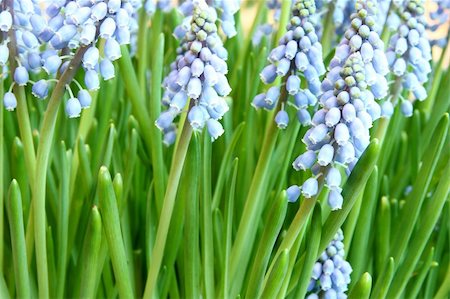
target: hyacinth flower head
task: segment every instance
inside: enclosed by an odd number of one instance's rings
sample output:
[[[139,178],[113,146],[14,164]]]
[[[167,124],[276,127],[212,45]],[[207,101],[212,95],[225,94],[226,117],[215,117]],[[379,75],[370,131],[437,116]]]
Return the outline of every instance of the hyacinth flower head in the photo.
[[[308,286],[308,292],[307,299],[330,298],[347,298],[346,292],[351,281],[350,275],[352,271],[352,267],[345,259],[344,243],[343,242],[344,237],[341,229],[339,229],[333,239],[321,255],[313,267],[313,271],[310,282]]]
[[[54,1],[43,7],[29,0],[14,1],[14,24],[10,30],[14,30],[15,43],[18,49],[16,58],[19,64],[13,73],[14,83],[22,87],[31,82],[33,94],[39,98],[45,98],[49,93],[49,84],[58,81],[58,77],[66,70],[75,52],[82,47],[86,49],[82,59],[82,66],[85,71],[85,87],[89,90],[97,90],[100,86],[99,75],[106,80],[112,79],[115,75],[114,67],[112,62],[121,57],[120,45],[129,44],[132,28],[136,28],[134,16],[141,5],[140,1],[123,1],[119,0],[109,1]],[[83,98],[74,97],[69,84],[66,86],[71,97],[66,106],[66,111],[69,117],[78,117],[80,108],[87,108],[90,101],[86,100],[86,90],[76,81],[77,87]],[[29,80],[29,73],[45,74],[47,78],[34,82]],[[99,39],[104,39],[104,50],[101,54],[96,45]],[[2,60],[4,47],[0,46],[0,64]],[[0,23],[0,27],[7,28]]]
[[[401,99],[401,110],[405,116],[412,116],[412,104],[415,100],[424,101],[427,96],[427,92],[423,84],[428,81],[428,75],[431,71],[430,61],[431,59],[431,47],[429,42],[426,37],[426,21],[424,15],[424,10],[423,1],[417,0],[408,0],[398,7],[397,11],[400,17],[401,23],[396,32],[390,39],[387,55],[390,68],[394,76],[401,80],[403,88],[411,92],[412,96],[411,100],[407,99]]]
[[[172,70],[163,83],[166,89],[162,103],[169,107],[156,121],[156,126],[165,133],[165,142],[170,145],[174,140],[174,127],[173,122],[176,116],[180,114],[185,108],[189,109],[187,119],[194,130],[200,131],[206,126],[213,141],[223,134],[224,130],[219,121],[229,108],[225,98],[231,91],[226,75],[228,71],[226,60],[227,53],[217,32],[216,21],[216,13],[214,9],[208,6],[204,0],[194,1],[193,15],[190,29],[184,37],[178,50],[178,57],[172,65]],[[168,133],[171,139],[166,138]]]
[[[253,100],[252,105],[256,108],[263,108],[269,110],[275,109],[282,93],[293,96],[293,102],[286,102],[287,99],[283,98],[282,108],[274,118],[279,128],[286,128],[289,121],[288,113],[285,110],[287,104],[292,105],[298,111],[297,115],[300,122],[305,125],[309,124],[311,118],[308,109],[309,106],[315,106],[317,102],[317,96],[321,94],[320,85],[320,76],[325,73],[325,69],[322,57],[322,48],[317,36],[313,25],[310,21],[310,17],[314,14],[316,9],[314,1],[306,0],[297,0],[293,5],[291,18],[285,34],[280,40],[278,46],[271,51],[268,59],[270,63],[264,68],[260,74],[261,79],[265,85],[272,84],[278,76],[284,78],[285,86],[273,86],[268,89],[266,93],[258,94]],[[307,81],[308,89],[301,89],[301,80]]]
[[[373,122],[381,116],[381,107],[375,100],[385,97],[388,89],[386,80],[384,76],[388,71],[387,62],[383,50],[384,46],[376,31],[374,18],[377,12],[373,1],[357,1],[356,6],[356,12],[352,15],[351,26],[346,32],[343,40],[336,49],[336,53],[330,63],[330,69],[322,83],[322,93],[319,99],[320,109],[316,111],[312,119],[312,127],[308,130],[303,138],[307,151],[296,158],[293,164],[295,170],[311,170],[314,176],[306,180],[301,187],[294,186],[290,188],[290,201],[295,201],[299,189],[306,198],[314,197],[319,191],[318,177],[323,176],[325,185],[329,190],[328,203],[333,211],[342,208],[343,199],[341,193],[341,172],[339,168],[345,168],[348,175],[370,142],[370,135],[369,130],[372,126]]]
[[[234,15],[239,11],[240,7],[240,0],[212,0],[207,3],[216,9],[216,14],[220,20],[220,26],[222,30],[226,37],[231,38],[237,34],[235,23]],[[190,29],[190,25],[193,14],[193,10],[196,4],[194,3],[198,0],[187,0],[182,3],[178,9],[181,14],[185,17],[181,24],[176,27],[174,31],[174,36],[178,39],[182,39],[185,35]]]

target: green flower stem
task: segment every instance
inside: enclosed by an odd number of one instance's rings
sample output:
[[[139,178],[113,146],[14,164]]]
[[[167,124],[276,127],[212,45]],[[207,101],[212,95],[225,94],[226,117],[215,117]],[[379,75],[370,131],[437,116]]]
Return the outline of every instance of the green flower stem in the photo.
[[[152,257],[150,261],[150,265],[144,294],[144,299],[151,299],[156,294],[157,280],[161,266],[170,223],[176,196],[185,159],[192,134],[192,128],[189,123],[186,122],[183,127],[178,144],[175,151],[172,165],[168,179],[168,187],[164,199],[154,247],[152,253]]]
[[[223,276],[223,280],[222,293],[224,298],[228,298],[229,280],[230,282],[229,271],[229,259],[232,246],[233,215],[233,211],[235,202],[236,186],[238,171],[239,162],[238,158],[235,158],[232,167],[232,176],[229,191],[228,199],[226,204],[225,217],[226,228],[224,239],[225,237],[225,250],[224,257]]]
[[[427,284],[426,282],[424,297],[427,298],[431,298],[434,293],[435,295],[436,286],[438,281],[439,267],[432,267],[429,274],[427,276]],[[435,248],[436,248],[434,257],[432,258],[435,260],[439,260],[439,259],[447,249],[447,241],[446,243],[447,235],[447,229],[440,229],[437,238]],[[447,202],[444,207],[441,218],[441,223],[449,223],[450,213],[449,214],[450,208],[450,202]]]
[[[388,259],[391,242],[390,243],[391,235],[391,223],[393,218],[391,211],[391,206],[390,202],[388,198],[383,196],[379,202],[375,222],[375,227],[374,246],[377,250],[374,259],[374,265],[375,273],[377,273],[377,283],[378,281],[378,277],[381,277],[385,263],[386,259]]]
[[[148,68],[148,36],[149,36],[148,32],[149,30],[147,14],[146,10],[142,7],[139,12],[139,25],[137,47],[138,51],[137,56],[138,60],[137,69],[138,74],[139,84],[141,88],[141,93],[145,95],[146,93],[147,80],[146,79],[146,72]]]
[[[371,298],[375,299],[382,298],[386,298],[386,295],[388,291],[389,286],[392,280],[394,273],[394,258],[390,257],[382,273],[379,274],[379,277],[374,288],[373,289],[371,296]]]
[[[60,153],[61,158],[60,163],[62,169],[61,174],[62,174],[61,181],[60,195],[58,207],[59,207],[58,215],[57,236],[57,246],[58,250],[57,261],[57,272],[56,295],[57,298],[64,298],[64,291],[66,280],[68,248],[68,238],[69,216],[69,192],[70,170],[70,163],[72,156],[71,151],[67,152],[64,142],[61,142]]]
[[[62,74],[51,95],[44,117],[40,134],[39,144],[37,153],[35,179],[33,199],[35,228],[35,239],[36,255],[38,274],[39,297],[44,299],[49,297],[48,268],[46,246],[46,214],[45,209],[46,177],[51,147],[53,139],[58,112],[61,100],[63,99],[66,84],[71,82],[81,62],[82,57],[87,49],[86,47],[82,47],[77,52],[71,61],[66,71]]]
[[[98,183],[99,206],[103,221],[103,226],[113,267],[114,274],[120,298],[133,298],[134,294],[130,274],[130,265],[131,261],[128,260],[125,250],[123,238],[121,230],[120,219],[117,199],[114,190],[109,171],[106,167],[101,167],[99,172]]]
[[[144,95],[141,94],[141,91],[128,50],[126,46],[121,47],[122,53],[122,57],[118,60],[121,71],[122,78],[133,107],[133,114],[135,115],[141,129],[141,133],[145,144],[150,151],[152,156],[153,172],[153,176],[157,203],[161,203],[164,195],[165,185],[165,177],[166,177],[162,155],[162,150],[161,133],[154,123],[159,114],[160,108],[160,83],[157,78],[161,79],[162,73],[162,66],[163,60],[161,55],[163,55],[164,41],[162,35],[159,40],[160,42],[156,47],[156,54],[162,59],[156,59],[153,65],[152,82],[152,97],[151,114],[149,114],[144,102]]]
[[[91,217],[83,247],[80,260],[82,264],[80,268],[81,273],[81,278],[76,297],[85,298],[96,298],[96,285],[99,260],[102,236],[102,226],[101,217],[97,207],[95,205],[91,211]]]
[[[229,145],[226,150],[223,156],[216,182],[216,187],[215,185],[212,204],[212,210],[218,209],[221,200],[226,177],[232,166],[233,161],[232,159],[232,155],[245,127],[245,123],[242,123],[236,127]]]
[[[188,150],[188,159],[185,164],[183,177],[188,181],[185,186],[189,188],[186,191],[185,219],[184,234],[184,261],[183,266],[184,270],[185,294],[186,298],[200,298],[200,261],[199,256],[200,252],[199,243],[199,184],[200,182],[199,177],[200,147],[198,134],[195,134]]]
[[[14,87],[14,91],[17,101],[17,107],[16,111],[21,139],[24,145],[25,157],[28,174],[34,174],[36,171],[36,157],[30,120],[26,99],[25,88],[16,84]],[[18,57],[18,53],[16,37],[14,30],[9,30],[8,34],[10,42],[9,43],[9,59],[10,73],[13,75],[17,66],[16,58]],[[14,19],[14,0],[7,0],[6,4],[13,19]],[[32,190],[34,187],[34,180],[30,178],[29,183]]]
[[[246,271],[250,257],[251,251],[248,245],[253,244],[256,235],[257,223],[262,212],[263,205],[261,203],[264,199],[263,193],[265,189],[265,182],[268,175],[268,168],[275,145],[278,133],[278,129],[272,117],[270,117],[260,156],[257,164],[247,197],[239,226],[236,235],[235,241],[231,252],[230,261],[230,277],[235,279],[238,271]],[[281,98],[278,106],[274,113],[276,113],[280,108],[281,99],[286,99],[287,95],[283,87]],[[241,283],[235,281],[231,284],[237,283],[238,285]],[[234,298],[234,293],[230,295]]]
[[[412,273],[422,253],[441,214],[441,212],[450,192],[450,162],[448,162],[439,182],[438,186],[432,198],[424,204],[425,206],[423,207],[420,225],[408,246],[408,250],[409,252],[400,266],[393,280],[388,293],[388,298],[399,298],[403,292],[408,282],[408,279]]]
[[[437,292],[433,298],[436,299],[443,299],[448,298],[448,294],[450,293],[450,267],[448,267],[444,278]]]
[[[19,186],[16,180],[13,180],[10,186],[7,204],[7,210],[8,214],[12,247],[12,252],[14,264],[15,281],[16,285],[17,295],[20,298],[31,298],[30,287],[29,272],[27,262],[25,241],[22,208],[22,199]]]
[[[3,165],[0,168],[0,241],[0,269],[3,269],[4,247],[4,241],[3,243],[4,237],[4,175],[5,171],[4,156],[4,146],[5,141],[4,130],[4,110],[3,108],[4,84],[2,76],[0,74],[0,165]]]
[[[418,294],[423,289],[422,287],[425,280],[425,279],[430,272],[429,272],[435,263],[433,262],[433,258],[435,251],[434,247],[431,247],[426,253],[424,256],[424,262],[417,277],[412,284],[412,288],[410,290],[408,287],[407,293],[405,298],[419,298]],[[422,297],[425,298],[427,297]]]
[[[413,186],[413,190],[409,196],[404,206],[400,215],[400,219],[394,239],[392,248],[390,254],[394,259],[396,261],[400,261],[414,228],[414,225],[418,217],[422,204],[433,174],[447,135],[449,118],[447,114],[442,117],[437,128],[434,133],[434,140],[428,147],[425,153],[426,153],[422,162],[422,166],[415,182]]]
[[[307,290],[314,264],[315,264],[317,255],[319,254],[318,249],[320,243],[322,224],[321,208],[320,204],[317,204],[313,211],[311,223],[307,236],[305,261],[302,268],[295,294],[294,298],[305,298]]]
[[[264,287],[262,291],[262,295],[257,298],[275,298],[279,291],[282,286],[285,276],[286,276],[289,264],[289,250],[283,250],[279,257],[277,259],[271,272],[268,278],[267,283]]]
[[[421,141],[422,144],[429,144],[433,137],[433,133],[442,115],[447,112],[450,106],[450,84],[441,84],[436,95],[436,98],[434,102],[433,108],[427,121],[424,127],[421,135],[423,138]],[[447,71],[443,78],[442,77],[442,82],[450,82],[450,71]],[[424,147],[422,147],[422,150],[427,149]]]
[[[211,165],[212,143],[209,134],[205,133],[203,137],[203,163],[202,184],[203,190],[201,198],[202,198],[202,205],[201,210],[203,214],[202,217],[202,231],[201,229],[202,237],[201,236],[202,244],[202,253],[203,261],[202,260],[205,294],[205,298],[215,298],[214,279],[214,255],[212,223],[212,207],[211,209],[212,202],[211,179]]]
[[[363,272],[368,262],[368,258],[370,233],[372,226],[372,221],[375,214],[375,211],[377,199],[378,183],[378,174],[376,168],[371,175],[364,191],[364,195],[362,199],[362,208],[360,211],[351,246],[349,251],[349,257],[348,259],[353,268],[352,277],[358,279]]]
[[[92,126],[93,122],[94,122],[98,96],[98,92],[96,91],[91,93],[92,100],[90,108],[84,110],[81,116],[79,128],[78,128],[76,140],[74,144],[78,144],[80,140],[86,140],[87,135]],[[69,190],[71,198],[73,197],[73,193],[76,189],[75,186],[77,175],[78,168],[80,163],[78,151],[78,146],[74,148],[74,152],[72,156],[72,160],[70,168],[71,172]]]
[[[322,228],[322,236],[318,252],[321,253],[331,241],[338,230],[340,228],[353,207],[356,200],[363,191],[370,176],[374,169],[379,153],[380,146],[378,140],[374,138],[361,157],[352,172],[344,186],[342,193],[343,198],[345,199],[341,210],[335,211],[329,215]]]
[[[251,271],[245,298],[257,298],[260,294],[265,272],[274,246],[285,219],[287,208],[286,192],[282,192],[275,200],[270,210],[271,211],[268,217],[266,226],[260,239],[256,254]]]

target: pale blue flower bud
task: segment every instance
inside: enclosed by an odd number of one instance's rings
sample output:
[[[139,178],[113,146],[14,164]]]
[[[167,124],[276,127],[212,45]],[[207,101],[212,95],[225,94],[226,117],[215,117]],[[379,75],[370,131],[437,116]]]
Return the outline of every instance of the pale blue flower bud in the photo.
[[[318,191],[318,183],[317,179],[313,178],[309,178],[303,183],[302,188],[302,193],[305,198],[310,198],[316,195]]]
[[[185,91],[181,90],[175,94],[172,99],[170,103],[170,107],[174,108],[176,111],[181,112],[185,107],[187,103],[188,99],[188,97]]]
[[[66,106],[66,114],[67,114],[69,118],[75,118],[79,117],[81,112],[82,108],[78,99],[74,98],[71,98],[67,101]]]
[[[9,50],[6,43],[2,43],[4,44],[0,44],[0,67],[3,67],[7,62],[9,58]]]
[[[336,125],[340,120],[341,116],[341,112],[339,108],[333,107],[326,113],[325,118],[325,123],[328,127],[332,127]]]
[[[187,94],[190,98],[194,99],[198,99],[201,93],[202,88],[202,84],[199,78],[193,77],[189,80],[189,82],[187,86]]]
[[[261,71],[260,76],[261,80],[266,84],[270,84],[274,82],[277,76],[276,69],[277,71],[277,67],[275,65],[271,64],[267,66]]]
[[[49,86],[48,82],[44,79],[42,79],[33,84],[32,89],[32,94],[36,97],[42,99],[46,98],[48,95],[49,90]]]
[[[326,176],[326,183],[329,189],[336,189],[340,187],[342,179],[339,170],[335,168],[330,168]]]
[[[100,63],[100,73],[104,80],[109,80],[115,77],[115,71],[113,63],[108,59],[104,58]]]
[[[343,198],[341,194],[338,190],[334,189],[332,190],[331,190],[328,196],[328,200],[327,201],[332,211],[341,209],[342,207],[343,202]]]
[[[297,201],[301,193],[301,191],[300,187],[296,185],[292,185],[286,190],[287,200],[292,203]]]
[[[4,10],[0,12],[0,30],[3,32],[7,32],[11,29],[13,20],[10,12],[6,10]]]
[[[334,150],[333,146],[329,144],[326,144],[322,146],[318,154],[317,159],[318,164],[322,166],[326,166],[330,164],[333,158],[334,154]]]
[[[204,64],[201,59],[197,58],[192,62],[191,66],[191,70],[192,76],[196,77],[200,77],[203,74],[204,68],[205,67]]]
[[[218,81],[216,85],[214,85],[214,87],[218,94],[219,95],[223,97],[228,95],[231,91],[231,88],[226,77],[223,74],[219,73],[217,74],[218,80]]]
[[[105,55],[109,60],[114,61],[118,59],[122,56],[120,46],[118,42],[114,39],[112,38],[110,38],[106,40],[104,50]]]
[[[211,136],[211,140],[214,141],[224,133],[224,130],[220,122],[212,118],[209,118],[206,123],[209,135]]]
[[[297,75],[292,75],[288,77],[286,84],[286,90],[287,90],[289,94],[294,95],[298,93],[299,92],[301,80],[300,79]]]
[[[193,107],[192,107],[188,114],[188,120],[194,130],[199,130],[203,129],[204,126],[206,121],[205,116],[205,114],[202,107],[197,105]]]
[[[275,118],[275,122],[277,123],[278,128],[283,129],[285,129],[287,126],[289,122],[289,118],[288,113],[284,110],[280,110],[277,114]]]
[[[315,127],[311,129],[311,132],[308,138],[312,143],[312,144],[316,144],[324,140],[328,132],[328,130],[325,124],[320,124]]]
[[[266,94],[265,102],[269,105],[271,105],[277,102],[279,98],[280,94],[280,88],[276,86],[270,87]]]
[[[294,40],[292,40],[287,43],[285,51],[285,57],[290,60],[294,59],[294,56],[295,58],[297,52],[298,46],[297,42]]]
[[[285,76],[288,72],[290,68],[291,64],[291,61],[285,57],[278,62],[277,70],[276,68],[276,74],[279,76]]]
[[[411,102],[407,100],[405,100],[401,102],[401,104],[400,108],[403,115],[407,117],[411,117],[413,113],[413,106]]]
[[[299,121],[303,126],[307,126],[311,124],[311,117],[309,111],[305,109],[299,109],[297,113],[297,117]]]
[[[56,74],[58,70],[62,63],[60,56],[56,55],[50,55],[52,56],[48,56],[45,60],[42,68],[48,73],[46,74]]]
[[[316,159],[316,155],[313,150],[308,150],[308,151],[304,153],[297,157],[293,164],[292,164],[294,169],[298,171],[301,170],[303,170],[310,169],[313,165]]]
[[[94,69],[94,68],[97,64],[100,56],[99,55],[99,50],[95,47],[90,47],[85,53],[83,56],[82,63],[83,61],[83,67],[86,69]]]
[[[20,86],[25,86],[29,80],[29,75],[27,70],[24,66],[21,66],[17,67],[14,73],[14,81]]]
[[[343,123],[339,123],[335,128],[334,135],[334,137],[336,141],[339,145],[343,145],[347,143],[349,141],[350,135],[348,127],[344,124]]]
[[[116,30],[116,24],[115,20],[111,17],[108,17],[104,20],[103,20],[100,26],[99,32],[99,36],[105,39],[107,39],[111,38]]]
[[[88,70],[87,70],[85,74],[85,84],[88,90],[93,91],[93,90],[97,90],[100,88],[100,84],[98,75],[96,71],[92,69]]]
[[[6,92],[4,95],[3,102],[5,109],[9,111],[13,111],[17,106],[17,100],[15,96],[12,92]]]
[[[85,109],[90,107],[92,100],[91,96],[87,90],[82,89],[78,91],[77,97],[79,102],[82,109]]]

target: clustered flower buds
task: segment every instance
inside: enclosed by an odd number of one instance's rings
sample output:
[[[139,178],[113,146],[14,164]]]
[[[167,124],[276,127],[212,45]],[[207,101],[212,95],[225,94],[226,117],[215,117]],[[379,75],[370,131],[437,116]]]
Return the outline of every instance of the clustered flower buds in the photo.
[[[431,48],[425,34],[426,26],[426,21],[424,15],[424,10],[423,1],[419,0],[408,0],[398,8],[401,23],[395,34],[391,37],[387,54],[389,65],[393,74],[397,77],[402,79],[402,84],[404,88],[412,93],[414,99],[421,101],[425,100],[427,96],[427,92],[423,85],[428,79],[428,75],[431,71],[431,67],[429,62],[431,59]],[[401,103],[401,110],[405,116],[411,116],[413,110],[412,101],[404,98]]]
[[[349,173],[370,142],[370,135],[369,130],[372,126],[374,121],[381,116],[381,107],[374,99],[386,97],[387,89],[387,83],[384,76],[388,71],[387,63],[383,50],[383,44],[375,30],[373,17],[376,13],[372,1],[358,1],[356,5],[357,12],[352,15],[351,21],[352,27],[346,31],[344,39],[337,48],[335,55],[330,64],[331,68],[322,84],[323,93],[320,97],[319,102],[321,108],[314,115],[312,119],[312,126],[306,133],[303,140],[307,147],[307,151],[299,156],[293,163],[294,170],[311,170],[314,176],[306,180],[301,187],[293,186],[288,190],[289,200],[295,202],[300,192],[307,198],[315,196],[319,190],[317,178],[323,174],[325,183],[329,190],[328,203],[332,210],[341,209],[343,201],[341,190],[341,177],[340,166],[344,167]]]
[[[218,15],[220,20],[220,25],[223,32],[229,39],[237,34],[234,16],[240,8],[240,0],[212,0],[211,4],[216,10],[216,15]],[[194,10],[196,0],[187,0],[180,5],[179,10],[185,17],[183,21],[180,25],[176,27],[174,32],[174,36],[179,39],[183,38],[186,33],[190,28],[191,19],[193,14],[193,8]]]
[[[178,57],[172,65],[172,70],[165,79],[163,84],[166,89],[162,102],[169,108],[162,113],[156,122],[156,126],[165,132],[164,140],[167,145],[173,143],[175,135],[173,121],[185,108],[189,109],[187,119],[194,130],[200,131],[206,126],[213,141],[223,134],[224,130],[219,121],[229,108],[225,98],[231,91],[226,75],[228,71],[226,60],[228,55],[217,32],[216,21],[216,12],[202,0],[195,0],[194,4],[193,13],[190,29],[185,35],[178,50]]]
[[[115,77],[113,62],[121,57],[120,45],[130,44],[131,32],[137,28],[135,17],[136,11],[141,5],[141,1],[103,0],[104,1],[74,0],[68,1],[64,0],[52,1],[43,7],[31,0],[14,1],[14,23],[12,27],[7,15],[11,16],[10,12],[2,9],[0,27],[2,31],[14,30],[18,50],[17,57],[18,65],[13,75],[15,84],[22,86],[32,83],[32,93],[37,97],[43,99],[49,94],[50,83],[57,81],[58,73],[63,73],[67,68],[75,51],[81,47],[89,47],[82,58],[82,65],[85,70],[85,85],[88,90],[97,90],[100,84],[98,72],[106,81]],[[78,96],[74,97],[68,85],[70,98],[67,102],[66,111],[69,117],[78,117],[82,109],[90,106],[90,95],[76,82],[79,89]],[[5,42],[0,45],[0,65],[5,64],[7,57],[7,46]],[[34,82],[30,80],[29,73],[41,73],[43,70],[49,78]],[[104,49],[101,54],[96,45],[99,38],[104,39]],[[7,109],[14,108],[8,105]],[[6,6],[3,2],[2,8]]]
[[[449,23],[450,19],[450,0],[434,0],[437,6],[436,10],[430,13],[430,18],[434,21],[433,25],[429,26],[429,29],[434,32],[440,29],[444,24]],[[448,36],[444,36],[433,40],[431,40],[431,44],[443,48],[447,45],[448,41]]]
[[[348,262],[344,260],[345,254],[343,241],[344,237],[341,229],[339,229],[334,238],[327,247],[313,267],[313,271],[308,289],[307,299],[330,298],[345,298],[348,296],[344,293],[348,290],[348,285],[351,280],[350,275],[352,271],[352,267]]]
[[[278,46],[271,51],[268,59],[270,64],[263,69],[260,75],[262,81],[266,84],[272,84],[278,76],[285,78],[285,93],[291,95],[294,99],[293,103],[288,103],[297,109],[297,115],[300,122],[304,125],[309,125],[311,118],[308,109],[309,106],[315,106],[317,102],[317,96],[321,93],[320,86],[320,76],[326,72],[323,62],[322,55],[322,48],[313,25],[309,19],[316,11],[314,1],[310,0],[297,0],[293,6],[292,11],[292,16],[285,35],[281,39]],[[276,107],[282,92],[279,86],[272,86],[264,93],[258,94],[253,100],[252,105],[256,108],[262,108],[270,110]],[[288,114],[285,110],[285,103],[286,99],[282,99],[282,108],[276,116],[275,120],[279,128],[283,129],[287,127],[289,120]],[[307,89],[301,89],[301,85],[302,77],[307,83]]]

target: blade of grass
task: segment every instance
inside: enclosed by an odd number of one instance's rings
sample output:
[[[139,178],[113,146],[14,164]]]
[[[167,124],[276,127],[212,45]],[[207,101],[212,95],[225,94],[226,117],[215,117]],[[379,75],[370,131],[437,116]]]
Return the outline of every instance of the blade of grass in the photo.
[[[184,251],[184,266],[185,294],[186,298],[200,298],[200,285],[199,236],[199,205],[198,201],[199,197],[199,192],[198,188],[199,184],[199,170],[200,152],[199,137],[195,134],[189,147],[188,154],[189,158],[185,164],[184,173],[185,173],[184,178],[188,180],[190,187],[186,196],[187,201],[185,209]]]
[[[31,298],[30,288],[29,271],[27,264],[27,261],[23,221],[22,206],[22,199],[19,185],[16,180],[13,180],[10,185],[7,203],[7,211],[9,223],[12,247],[16,291],[19,298]]]
[[[251,271],[246,293],[245,298],[257,298],[260,294],[262,290],[261,287],[263,283],[264,275],[277,239],[285,219],[287,208],[286,192],[282,192],[275,200],[270,209],[270,213],[268,217],[266,225],[259,242]]]
[[[294,298],[305,298],[308,286],[316,259],[317,255],[319,254],[318,249],[320,244],[322,219],[321,212],[321,208],[319,203],[317,203],[312,215],[311,224],[308,233],[305,252],[306,252],[305,259],[298,282],[295,293]]]
[[[98,183],[99,206],[102,216],[103,222],[103,226],[110,254],[119,294],[121,298],[133,298],[134,296],[133,289],[131,283],[129,263],[125,250],[123,240],[120,224],[120,220],[117,201],[109,171],[106,167],[101,167],[99,172]]]

